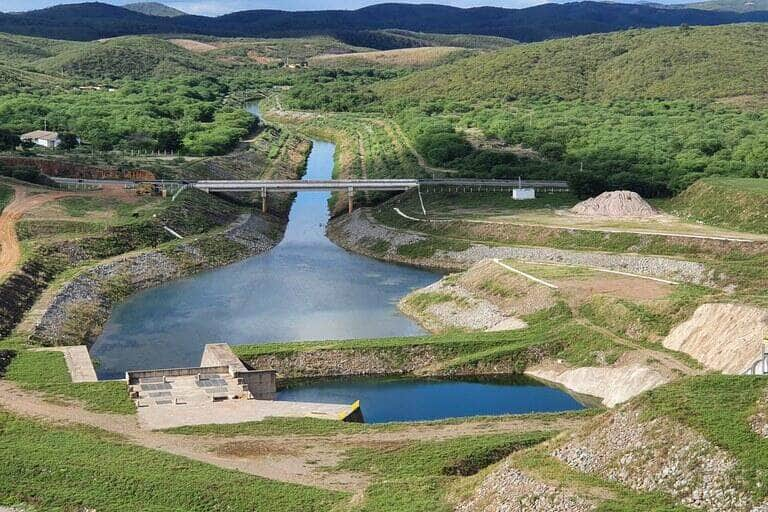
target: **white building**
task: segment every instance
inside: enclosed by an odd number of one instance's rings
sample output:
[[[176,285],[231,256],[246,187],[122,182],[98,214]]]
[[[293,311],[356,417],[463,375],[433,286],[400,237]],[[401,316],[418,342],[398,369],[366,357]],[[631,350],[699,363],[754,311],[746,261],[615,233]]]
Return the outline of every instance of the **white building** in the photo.
[[[513,200],[526,200],[535,199],[535,188],[514,188],[513,191]]]
[[[20,138],[22,142],[26,141],[30,141],[37,145],[47,148],[54,149],[61,143],[61,141],[57,132],[38,130],[21,135]]]

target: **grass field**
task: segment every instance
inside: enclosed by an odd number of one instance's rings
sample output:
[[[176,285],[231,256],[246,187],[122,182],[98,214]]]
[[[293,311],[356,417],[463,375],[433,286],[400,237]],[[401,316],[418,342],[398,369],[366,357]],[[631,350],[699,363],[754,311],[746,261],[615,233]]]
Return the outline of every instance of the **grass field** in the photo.
[[[79,401],[88,409],[100,412],[109,412],[121,414],[135,414],[135,406],[129,397],[126,384],[121,381],[111,381],[91,383],[72,383],[63,354],[58,352],[34,352],[21,349],[21,342],[0,341],[0,348],[15,348],[19,351],[8,368],[4,378],[21,386],[22,388],[41,392],[52,398]]]
[[[94,429],[48,426],[0,412],[0,460],[8,462],[0,467],[0,504],[7,505],[30,503],[43,510],[92,510],[121,512],[127,510],[182,511],[223,511],[242,512],[273,511],[300,512],[327,511],[346,499],[346,494],[268,480],[128,444],[114,436]]]

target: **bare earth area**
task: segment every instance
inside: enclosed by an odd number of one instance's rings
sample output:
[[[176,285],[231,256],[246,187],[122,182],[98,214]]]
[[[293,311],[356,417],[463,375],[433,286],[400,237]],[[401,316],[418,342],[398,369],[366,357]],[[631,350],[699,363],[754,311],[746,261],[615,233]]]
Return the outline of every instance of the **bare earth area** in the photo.
[[[25,213],[46,203],[71,194],[64,192],[49,192],[30,195],[28,189],[18,186],[14,186],[15,195],[13,201],[5,208],[0,216],[0,277],[15,270],[21,258],[21,249],[16,234],[15,225]]]

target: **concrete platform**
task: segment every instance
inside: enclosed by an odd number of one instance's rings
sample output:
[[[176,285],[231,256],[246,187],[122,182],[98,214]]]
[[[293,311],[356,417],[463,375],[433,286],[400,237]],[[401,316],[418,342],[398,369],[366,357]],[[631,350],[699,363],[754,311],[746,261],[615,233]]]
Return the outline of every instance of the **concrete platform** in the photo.
[[[50,347],[35,349],[37,351],[47,351],[60,352],[64,354],[65,361],[73,383],[93,382],[97,382],[98,379],[86,345],[74,346]]]
[[[264,420],[269,417],[289,417],[298,418],[309,417],[340,421],[353,414],[358,408],[357,404],[348,405],[274,401],[268,400],[227,400],[219,402],[193,403],[182,405],[171,404],[139,407],[137,411],[140,426],[146,429],[157,430],[185,426],[211,424],[229,424]]]

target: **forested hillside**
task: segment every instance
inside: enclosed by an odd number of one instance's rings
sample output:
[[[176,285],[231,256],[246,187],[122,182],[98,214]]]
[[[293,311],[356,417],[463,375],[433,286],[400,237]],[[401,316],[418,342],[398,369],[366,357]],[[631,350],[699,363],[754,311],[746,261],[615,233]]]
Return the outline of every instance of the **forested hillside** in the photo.
[[[704,176],[768,177],[768,116],[764,115],[768,85],[768,24],[746,24],[715,27],[693,27],[638,30],[523,44],[387,80],[358,85],[348,93],[332,85],[317,84],[290,91],[285,95],[289,105],[304,109],[380,112],[396,118],[420,153],[434,166],[454,169],[466,176],[505,178],[523,177],[568,179],[578,195],[589,196],[608,189],[632,189],[647,197],[673,195]]]
[[[211,73],[221,72],[221,68],[214,61],[194,55],[178,46],[164,40],[150,37],[133,37],[129,36],[105,41],[80,45],[64,51],[51,58],[38,61],[35,66],[42,71],[59,74],[104,80],[127,78],[137,79],[152,77],[173,77],[182,74],[190,74],[202,72]]]
[[[498,100],[513,99],[518,96],[597,100],[632,99],[706,99],[768,93],[768,33],[766,23],[715,27],[670,28],[651,30],[635,30],[516,46],[499,52],[485,54],[472,59],[411,75],[405,78],[380,85],[374,89],[384,98],[421,102],[437,99],[457,101]]]

